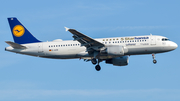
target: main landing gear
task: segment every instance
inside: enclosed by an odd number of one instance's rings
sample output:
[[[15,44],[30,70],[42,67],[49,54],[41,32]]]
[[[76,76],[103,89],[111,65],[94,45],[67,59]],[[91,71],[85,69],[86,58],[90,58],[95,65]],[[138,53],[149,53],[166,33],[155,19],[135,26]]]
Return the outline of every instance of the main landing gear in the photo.
[[[157,62],[157,60],[155,58],[155,54],[152,54],[153,59],[153,63],[156,64]]]
[[[100,71],[101,69],[100,65],[96,65],[95,68],[97,71]]]
[[[97,61],[95,58],[91,60],[92,64],[94,64],[94,65],[97,64],[95,67],[95,68],[97,71],[100,71],[101,70],[101,68],[99,64],[100,62],[102,62],[102,60],[98,59],[98,62]],[[98,64],[97,63],[98,63]]]
[[[95,65],[97,64],[97,60],[94,58],[92,59],[91,60],[92,64]]]

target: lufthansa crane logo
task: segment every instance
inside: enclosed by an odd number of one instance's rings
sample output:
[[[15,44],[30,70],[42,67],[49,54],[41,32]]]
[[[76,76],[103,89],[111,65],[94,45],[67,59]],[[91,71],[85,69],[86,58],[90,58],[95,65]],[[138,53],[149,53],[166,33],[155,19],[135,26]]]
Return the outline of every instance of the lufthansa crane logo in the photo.
[[[19,37],[21,37],[25,32],[25,30],[23,26],[21,25],[17,25],[13,28],[13,32],[14,36]]]

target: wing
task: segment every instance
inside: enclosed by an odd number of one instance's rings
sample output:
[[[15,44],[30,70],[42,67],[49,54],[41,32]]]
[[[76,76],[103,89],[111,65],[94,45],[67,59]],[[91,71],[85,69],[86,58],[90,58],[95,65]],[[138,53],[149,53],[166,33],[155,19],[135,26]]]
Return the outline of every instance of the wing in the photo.
[[[91,50],[96,50],[97,51],[101,49],[101,48],[105,46],[104,44],[89,37],[79,32],[74,29],[70,29],[66,27],[65,26],[66,30],[67,31],[68,31],[72,33],[73,35],[74,40],[76,40],[81,43],[81,46],[85,46],[89,52]]]

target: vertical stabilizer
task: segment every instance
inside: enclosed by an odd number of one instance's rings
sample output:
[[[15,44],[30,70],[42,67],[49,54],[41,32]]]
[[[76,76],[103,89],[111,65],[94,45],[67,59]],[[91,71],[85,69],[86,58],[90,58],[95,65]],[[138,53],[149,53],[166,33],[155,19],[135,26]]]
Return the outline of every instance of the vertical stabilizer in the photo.
[[[19,19],[12,17],[14,18],[8,18],[8,20],[10,27],[14,40],[15,43],[22,44],[31,43],[42,42],[38,40],[23,26],[18,20]]]

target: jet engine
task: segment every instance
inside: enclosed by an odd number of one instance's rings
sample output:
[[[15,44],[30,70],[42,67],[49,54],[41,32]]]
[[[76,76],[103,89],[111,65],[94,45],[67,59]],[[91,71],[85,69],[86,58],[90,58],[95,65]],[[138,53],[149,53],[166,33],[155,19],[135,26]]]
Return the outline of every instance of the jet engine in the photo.
[[[128,49],[125,47],[118,45],[108,45],[110,46],[106,46],[106,49],[100,52],[103,53],[110,55],[121,55],[119,56],[123,55],[125,55],[123,54],[128,52]]]
[[[124,66],[128,65],[128,61],[129,62],[128,56],[121,56],[123,57],[119,57],[106,60],[106,63],[109,64],[113,64],[115,66]]]

